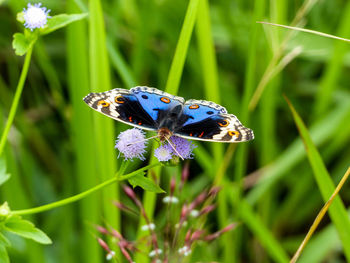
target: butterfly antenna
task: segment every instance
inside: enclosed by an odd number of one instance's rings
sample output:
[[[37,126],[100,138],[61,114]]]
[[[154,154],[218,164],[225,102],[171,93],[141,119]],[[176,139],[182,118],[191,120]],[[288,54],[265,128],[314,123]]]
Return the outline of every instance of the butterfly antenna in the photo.
[[[181,159],[184,160],[184,159],[181,155],[177,150],[174,144],[167,138],[166,139],[169,144],[174,150]]]
[[[156,135],[145,139],[144,139],[134,142],[131,143],[126,146],[128,146],[138,143],[146,141],[160,136]]]

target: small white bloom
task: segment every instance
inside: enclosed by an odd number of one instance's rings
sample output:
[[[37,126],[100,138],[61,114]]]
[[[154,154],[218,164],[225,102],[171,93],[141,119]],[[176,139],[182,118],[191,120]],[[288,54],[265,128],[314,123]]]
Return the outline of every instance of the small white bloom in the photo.
[[[147,225],[143,225],[141,228],[142,231],[153,230],[154,230],[156,226],[154,225],[156,224],[151,223]]]
[[[115,256],[115,252],[114,251],[110,251],[106,256],[106,260],[110,261],[108,260],[110,260]]]
[[[167,196],[163,198],[163,203],[170,203],[177,204],[179,201],[177,197],[173,196]]]
[[[149,257],[154,257],[154,256],[162,254],[163,250],[162,252],[162,249],[158,249],[160,248],[153,250],[149,253]]]
[[[180,254],[186,256],[190,255],[192,251],[191,251],[190,247],[186,246],[183,247],[178,250],[179,255]]]
[[[190,216],[194,218],[198,217],[199,213],[199,211],[197,210],[193,210],[190,212]]]
[[[41,7],[41,3],[38,3],[33,5],[29,3],[28,3],[27,7],[28,8],[23,10],[23,17],[25,21],[24,26],[32,31],[36,28],[43,28],[47,23],[47,19],[51,17],[47,14],[49,14],[50,10],[48,10],[44,7]]]
[[[184,221],[181,226],[182,227],[186,227],[188,224],[188,222],[186,221]],[[175,228],[180,228],[180,224],[178,222],[175,226]]]

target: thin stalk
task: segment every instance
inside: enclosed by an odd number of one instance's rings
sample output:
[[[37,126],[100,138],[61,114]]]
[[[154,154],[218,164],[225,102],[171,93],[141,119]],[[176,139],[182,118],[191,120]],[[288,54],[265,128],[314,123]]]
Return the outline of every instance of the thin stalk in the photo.
[[[23,90],[29,67],[31,59],[31,57],[33,49],[33,45],[31,45],[26,55],[24,63],[20,77],[16,90],[16,91],[7,121],[6,125],[1,137],[0,144],[0,156],[2,155],[7,139],[7,137],[13,122],[18,106],[21,95]]]
[[[339,183],[331,196],[320,211],[315,219],[308,232],[298,249],[291,260],[290,263],[295,263],[298,259],[301,253],[317,228],[319,224],[323,218],[328,209],[339,192],[348,178],[350,174],[350,166]]]
[[[149,165],[139,169],[126,175],[118,177],[117,174],[118,176],[119,170],[114,177],[83,192],[78,194],[58,201],[45,205],[33,208],[28,209],[18,210],[12,211],[12,214],[21,215],[25,215],[38,213],[54,209],[55,208],[78,201],[91,194],[117,181],[120,181],[128,179],[144,171],[159,165],[161,165],[161,163],[154,163],[156,164]]]

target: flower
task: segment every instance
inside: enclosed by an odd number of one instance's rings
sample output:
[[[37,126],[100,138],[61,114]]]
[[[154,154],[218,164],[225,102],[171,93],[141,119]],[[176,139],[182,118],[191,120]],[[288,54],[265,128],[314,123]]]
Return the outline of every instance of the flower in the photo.
[[[192,251],[191,250],[188,246],[185,245],[185,246],[179,249],[178,248],[178,253],[182,255],[186,256],[190,255]]]
[[[160,248],[153,250],[149,253],[149,257],[156,257],[154,256],[159,255],[163,253],[162,249],[158,249]]]
[[[170,139],[173,144],[175,145],[176,151],[173,149],[172,148],[172,153],[177,156],[178,156],[179,153],[184,159],[191,159],[193,158],[193,154],[192,152],[195,147],[196,149],[196,147],[192,142],[180,137],[174,136],[173,135]]]
[[[156,227],[154,223],[152,223],[145,225],[141,226],[141,230],[143,231],[154,230]]]
[[[28,2],[27,9],[23,9],[23,14],[24,22],[25,20],[24,26],[32,31],[36,28],[43,28],[47,23],[47,19],[51,17],[47,14],[49,14],[50,10],[48,10],[44,7],[41,7],[41,3],[38,3],[33,5],[29,3]]]
[[[145,139],[145,133],[139,129],[135,128],[133,128],[120,133],[116,142],[115,148],[116,148],[124,155],[125,159],[126,160],[135,158],[139,158],[141,160],[145,160],[145,157],[142,155],[146,152],[145,150],[147,142]]]
[[[166,145],[162,145],[155,150],[154,154],[156,158],[160,161],[164,162],[165,161],[170,161],[168,160],[172,159],[172,150],[169,144],[164,144]]]
[[[173,196],[167,196],[165,197],[164,197],[162,201],[164,202],[162,203],[166,203],[171,204],[171,203],[176,204],[180,201],[179,200],[177,197]]]
[[[169,161],[174,156],[178,156],[183,158],[184,159],[189,159],[193,158],[193,154],[192,152],[195,147],[196,147],[192,142],[180,137],[175,136],[171,136],[170,140],[172,144],[167,143],[162,145],[155,150],[155,157],[160,161]]]

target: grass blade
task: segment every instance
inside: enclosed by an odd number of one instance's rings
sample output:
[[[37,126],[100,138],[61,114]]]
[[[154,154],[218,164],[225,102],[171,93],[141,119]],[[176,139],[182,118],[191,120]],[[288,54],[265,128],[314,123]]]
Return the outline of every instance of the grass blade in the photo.
[[[190,0],[187,10],[182,28],[180,34],[175,52],[174,58],[173,58],[171,66],[166,85],[165,91],[173,94],[177,94],[180,82],[185,61],[193,30],[196,19],[197,12],[200,0]]]
[[[313,142],[307,129],[302,120],[290,102],[286,98],[296,124],[303,141],[307,155],[320,191],[324,200],[327,201],[334,191],[334,185],[332,180],[328,172],[318,151]],[[330,215],[332,221],[335,225],[343,245],[344,253],[348,261],[350,261],[350,222],[344,205],[342,201],[339,196],[335,196],[333,203],[333,206],[329,207],[329,211]]]

